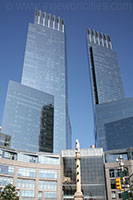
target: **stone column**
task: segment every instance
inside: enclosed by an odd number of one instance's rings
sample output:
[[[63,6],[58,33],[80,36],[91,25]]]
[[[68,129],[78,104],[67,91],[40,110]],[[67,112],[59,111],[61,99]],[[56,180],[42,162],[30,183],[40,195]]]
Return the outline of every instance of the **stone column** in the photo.
[[[74,195],[74,200],[83,200],[83,195],[81,189],[81,179],[80,170],[81,172],[80,167],[80,148],[78,138],[76,141],[75,151],[75,155],[76,159],[75,157],[76,161],[76,191]]]

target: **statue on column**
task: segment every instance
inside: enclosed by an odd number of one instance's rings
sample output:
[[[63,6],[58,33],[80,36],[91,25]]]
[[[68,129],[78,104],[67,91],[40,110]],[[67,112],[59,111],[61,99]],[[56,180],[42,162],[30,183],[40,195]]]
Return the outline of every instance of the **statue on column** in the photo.
[[[81,189],[81,177],[80,172],[81,174],[80,161],[80,147],[78,139],[76,141],[75,149],[75,153],[76,167],[76,191],[74,195],[74,200],[83,200],[83,195]]]

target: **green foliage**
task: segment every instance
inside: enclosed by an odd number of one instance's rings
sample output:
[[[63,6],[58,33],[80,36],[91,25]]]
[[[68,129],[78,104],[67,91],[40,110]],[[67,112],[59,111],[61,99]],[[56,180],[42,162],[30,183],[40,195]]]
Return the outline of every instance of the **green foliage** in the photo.
[[[128,200],[133,200],[133,185],[130,186],[130,191]]]
[[[11,185],[13,184],[8,184],[7,187],[6,185],[0,195],[0,200],[19,200],[19,196],[18,198],[15,186]]]

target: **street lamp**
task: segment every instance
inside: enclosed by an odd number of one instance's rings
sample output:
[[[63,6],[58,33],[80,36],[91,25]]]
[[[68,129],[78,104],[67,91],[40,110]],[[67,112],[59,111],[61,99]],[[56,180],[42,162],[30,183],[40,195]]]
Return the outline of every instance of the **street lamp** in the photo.
[[[128,168],[124,166],[123,158],[121,154],[120,157],[116,159],[116,162],[120,163],[119,164],[119,168],[116,168],[121,170],[121,171],[119,176],[121,177],[117,178],[116,179],[116,188],[120,190],[121,191],[123,191],[122,196],[123,200],[124,200],[128,199],[129,193],[128,195],[130,185],[126,183],[128,182],[125,180],[126,172],[128,169]],[[122,188],[121,185],[121,179],[122,181]],[[131,176],[128,177],[128,178],[129,179]],[[119,182],[118,180],[119,178]]]
[[[130,187],[131,186],[127,185],[127,181],[125,179],[126,174],[128,170],[128,168],[124,166],[123,157],[121,154],[120,157],[116,159],[116,162],[120,163],[119,164],[119,168],[117,168],[121,170],[120,174],[120,178],[122,178],[123,185],[124,189],[125,191],[125,189]],[[126,169],[126,170],[125,171],[125,169]]]

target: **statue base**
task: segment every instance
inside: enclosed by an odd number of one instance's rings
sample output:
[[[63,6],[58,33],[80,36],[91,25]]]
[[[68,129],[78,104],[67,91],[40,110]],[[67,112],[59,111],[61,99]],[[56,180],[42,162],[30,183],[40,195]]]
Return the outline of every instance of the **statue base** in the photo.
[[[74,195],[74,200],[83,200],[84,199],[83,196],[82,192],[76,192]]]

